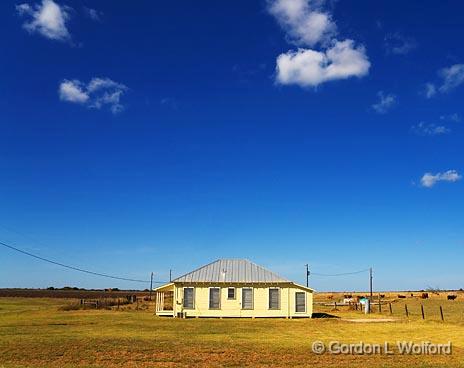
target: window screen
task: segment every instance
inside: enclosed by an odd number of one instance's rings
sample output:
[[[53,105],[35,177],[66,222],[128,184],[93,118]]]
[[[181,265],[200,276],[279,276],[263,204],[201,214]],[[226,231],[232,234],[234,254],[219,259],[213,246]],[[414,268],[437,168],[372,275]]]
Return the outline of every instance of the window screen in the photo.
[[[243,288],[242,291],[242,309],[253,309],[253,289],[249,288]]]
[[[220,307],[220,289],[218,288],[210,288],[209,291],[209,308],[212,309],[219,309]]]
[[[277,288],[270,288],[269,291],[269,309],[280,309],[280,290]]]
[[[184,288],[184,294],[183,303],[183,307],[187,309],[193,309],[194,307],[194,289],[192,288]]]
[[[237,298],[235,296],[235,288],[228,288],[228,299],[233,299]]]
[[[298,312],[305,312],[306,310],[306,297],[304,292],[296,292],[295,295],[295,311]]]

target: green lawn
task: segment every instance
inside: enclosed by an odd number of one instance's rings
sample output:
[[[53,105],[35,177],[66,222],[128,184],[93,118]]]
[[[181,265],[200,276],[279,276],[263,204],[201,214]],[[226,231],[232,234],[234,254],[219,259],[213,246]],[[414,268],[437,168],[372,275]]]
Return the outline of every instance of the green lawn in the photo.
[[[395,323],[352,323],[337,319],[288,320],[270,319],[241,320],[237,319],[191,319],[185,320],[154,317],[151,312],[143,311],[88,310],[62,311],[58,307],[72,301],[59,299],[17,298],[0,298],[0,367],[189,367],[224,366],[229,367],[260,366],[365,367],[369,365],[376,367],[464,367],[464,324],[462,318],[464,304],[457,301],[444,307],[446,319],[444,323],[437,319],[422,321],[420,314],[414,313],[408,320],[402,315]],[[348,343],[360,342],[381,343],[387,341],[394,343],[398,340],[430,341],[436,343],[453,342],[452,356],[407,356],[396,354],[388,356],[370,355],[359,356],[347,355],[318,355],[311,352],[311,345],[316,339],[327,343],[332,340]],[[333,313],[343,317],[363,317],[362,313],[338,311]],[[436,307],[435,301],[429,301],[431,310]],[[395,303],[394,307],[401,311],[402,305]],[[413,301],[408,301],[413,311]]]

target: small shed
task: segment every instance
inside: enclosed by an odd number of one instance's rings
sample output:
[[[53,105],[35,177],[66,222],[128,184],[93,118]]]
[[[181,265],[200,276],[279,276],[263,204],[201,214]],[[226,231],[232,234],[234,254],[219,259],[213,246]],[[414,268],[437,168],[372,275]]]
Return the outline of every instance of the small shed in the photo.
[[[246,259],[220,259],[199,268],[175,279],[171,282],[155,289],[156,293],[156,314],[160,316],[181,317],[248,317],[252,318],[265,317],[279,317],[284,318],[311,317],[313,308],[313,289],[295,283]]]

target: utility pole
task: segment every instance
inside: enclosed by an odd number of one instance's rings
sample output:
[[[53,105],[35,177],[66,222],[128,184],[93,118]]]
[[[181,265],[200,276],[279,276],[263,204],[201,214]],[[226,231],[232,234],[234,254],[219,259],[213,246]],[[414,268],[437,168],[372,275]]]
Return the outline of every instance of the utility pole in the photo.
[[[154,276],[153,272],[151,272],[150,287],[150,294],[149,298],[151,302],[152,298],[152,292],[153,286],[152,288],[153,284],[153,274]]]
[[[369,268],[369,273],[370,289],[370,300],[372,303],[373,299],[373,276],[372,267]]]
[[[309,287],[309,277],[310,275],[309,266],[308,264],[304,265],[306,266],[306,287]]]
[[[171,283],[172,279],[172,269],[170,269],[169,272],[169,280]]]

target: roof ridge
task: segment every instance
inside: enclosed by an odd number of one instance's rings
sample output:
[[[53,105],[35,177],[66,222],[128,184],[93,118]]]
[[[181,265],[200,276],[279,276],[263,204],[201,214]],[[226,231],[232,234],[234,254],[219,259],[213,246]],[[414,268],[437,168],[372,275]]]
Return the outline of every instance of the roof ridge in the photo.
[[[284,283],[290,282],[292,281],[260,265],[245,258],[219,258],[207,264],[197,268],[172,280],[172,282],[253,282],[260,283],[271,282]],[[231,276],[229,277],[225,276],[227,271],[231,271],[226,274]],[[222,266],[222,274],[220,269]]]

